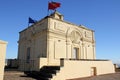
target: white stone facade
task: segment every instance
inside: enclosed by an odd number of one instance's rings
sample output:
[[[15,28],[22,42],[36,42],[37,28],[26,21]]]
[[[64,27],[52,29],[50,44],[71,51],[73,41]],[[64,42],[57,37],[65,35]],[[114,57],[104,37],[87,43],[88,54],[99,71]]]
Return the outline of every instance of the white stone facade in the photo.
[[[94,31],[86,28],[86,27],[79,25],[81,26],[78,26],[74,24],[63,21],[63,16],[57,12],[56,12],[50,16],[45,18],[37,23],[20,32],[19,47],[19,52],[18,57],[21,61],[22,60],[26,61],[27,55],[27,48],[30,48],[30,53],[28,57],[30,57],[29,61],[30,60],[34,60],[33,61],[37,58],[41,58],[43,57],[48,59],[48,60],[47,64],[51,65],[55,65],[59,63],[54,60],[58,60],[61,58],[65,58],[70,59],[68,58],[83,59],[95,59],[95,44],[94,35]]]

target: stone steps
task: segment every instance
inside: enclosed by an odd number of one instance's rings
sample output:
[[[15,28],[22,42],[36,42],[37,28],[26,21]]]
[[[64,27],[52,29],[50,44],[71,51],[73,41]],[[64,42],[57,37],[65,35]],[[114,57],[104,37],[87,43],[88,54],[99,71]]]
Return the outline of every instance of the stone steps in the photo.
[[[25,71],[24,73],[28,76],[32,77],[38,80],[48,80],[52,79],[53,76],[57,74],[56,73],[60,70],[60,66],[45,66],[41,68],[40,71]]]

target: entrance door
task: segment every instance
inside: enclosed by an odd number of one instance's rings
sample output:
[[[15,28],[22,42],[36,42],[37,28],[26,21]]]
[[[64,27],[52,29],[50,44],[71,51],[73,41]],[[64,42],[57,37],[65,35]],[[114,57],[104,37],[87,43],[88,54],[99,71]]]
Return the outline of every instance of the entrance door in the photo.
[[[96,76],[96,67],[91,67],[91,76]]]
[[[73,48],[72,58],[74,59],[78,59],[78,48]]]

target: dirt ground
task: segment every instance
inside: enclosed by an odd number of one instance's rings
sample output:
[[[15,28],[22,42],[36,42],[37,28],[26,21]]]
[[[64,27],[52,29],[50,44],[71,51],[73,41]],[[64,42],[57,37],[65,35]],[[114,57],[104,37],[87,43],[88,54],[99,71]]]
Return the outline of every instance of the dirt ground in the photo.
[[[34,79],[25,75],[23,72],[17,71],[5,71],[4,78],[4,80],[37,80],[35,79]],[[120,72],[115,72],[117,73],[103,75],[90,77],[84,78],[68,79],[71,80],[120,80]]]
[[[120,72],[116,72],[118,73],[108,74],[97,76],[89,77],[85,78],[81,78],[71,79],[68,80],[120,80]]]
[[[23,72],[17,71],[5,71],[4,76],[4,80],[37,80],[26,76]]]

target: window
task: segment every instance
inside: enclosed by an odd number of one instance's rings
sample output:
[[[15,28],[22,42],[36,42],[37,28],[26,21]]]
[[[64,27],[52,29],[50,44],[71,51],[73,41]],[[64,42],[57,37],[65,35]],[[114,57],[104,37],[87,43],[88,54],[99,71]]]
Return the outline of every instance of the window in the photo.
[[[27,63],[29,63],[30,59],[30,49],[32,48],[28,47],[27,49],[27,53],[26,58]]]

